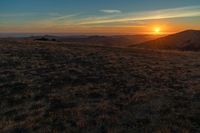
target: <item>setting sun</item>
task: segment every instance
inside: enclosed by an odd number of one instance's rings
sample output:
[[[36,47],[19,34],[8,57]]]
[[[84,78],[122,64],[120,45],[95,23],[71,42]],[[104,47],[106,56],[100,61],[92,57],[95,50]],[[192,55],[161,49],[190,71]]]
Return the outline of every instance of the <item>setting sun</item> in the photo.
[[[161,30],[161,28],[159,27],[155,27],[154,30],[154,34],[160,34]]]

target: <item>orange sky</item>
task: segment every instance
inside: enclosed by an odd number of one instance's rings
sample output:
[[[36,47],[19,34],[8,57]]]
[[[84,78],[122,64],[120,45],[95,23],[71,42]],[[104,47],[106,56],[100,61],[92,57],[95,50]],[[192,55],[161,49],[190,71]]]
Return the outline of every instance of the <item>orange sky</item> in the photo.
[[[9,2],[8,7],[4,9],[0,9],[5,13],[0,13],[0,32],[8,32],[31,33],[60,33],[83,34],[155,34],[155,28],[160,29],[159,34],[169,34],[189,29],[200,30],[200,5],[185,6],[177,7],[166,7],[162,9],[152,9],[148,11],[145,10],[141,11],[137,10],[133,11],[112,10],[95,10],[92,12],[87,12],[83,9],[83,13],[68,13],[44,12],[33,12],[27,11],[15,13],[7,13],[3,10],[9,10]]]

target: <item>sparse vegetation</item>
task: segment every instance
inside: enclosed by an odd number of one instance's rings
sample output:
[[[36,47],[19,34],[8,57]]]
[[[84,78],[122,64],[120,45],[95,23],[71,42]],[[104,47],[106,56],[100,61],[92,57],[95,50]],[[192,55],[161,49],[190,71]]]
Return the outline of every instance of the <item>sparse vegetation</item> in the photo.
[[[130,48],[116,48],[87,45],[53,42],[23,41],[7,40],[1,39],[0,44],[0,133],[44,133],[49,132],[60,133],[65,132],[74,133],[78,132],[89,133],[167,133],[200,133],[200,54],[191,52],[165,51]]]

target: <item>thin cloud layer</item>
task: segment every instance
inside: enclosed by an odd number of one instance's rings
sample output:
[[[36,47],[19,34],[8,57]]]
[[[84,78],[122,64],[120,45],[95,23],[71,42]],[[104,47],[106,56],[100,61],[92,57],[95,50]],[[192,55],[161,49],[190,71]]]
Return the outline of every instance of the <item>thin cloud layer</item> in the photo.
[[[80,24],[84,25],[97,24],[101,24],[121,22],[136,21],[150,20],[157,19],[167,19],[174,18],[189,17],[193,17],[200,16],[200,6],[191,6],[189,7],[185,7],[177,8],[167,9],[152,11],[145,12],[131,13],[123,14],[118,16],[112,17],[106,19],[92,20],[93,19],[89,20],[80,22]]]
[[[168,19],[164,22],[171,20],[188,20],[194,16],[196,20],[200,15],[200,5],[198,6],[191,6],[174,8],[157,10],[146,11],[146,10],[139,12],[135,11],[129,12],[118,10],[105,9],[99,10],[97,9],[93,12],[58,12],[60,11],[52,12],[33,12],[19,13],[21,12],[15,13],[0,13],[0,31],[13,31],[14,28],[16,32],[17,31],[45,31],[59,31],[78,31],[91,31],[95,29],[101,30],[108,30],[112,29],[117,29],[121,28],[120,30],[127,27],[128,28],[140,28],[144,31],[143,27],[147,27],[155,20],[161,20]],[[190,22],[190,24],[197,27],[195,22]],[[189,24],[183,21],[182,22],[183,25],[187,25]],[[173,25],[177,25],[176,21]],[[176,19],[180,17],[182,19]]]
[[[116,13],[121,13],[121,10],[114,10],[102,9],[104,10],[100,10],[100,12],[111,14]]]

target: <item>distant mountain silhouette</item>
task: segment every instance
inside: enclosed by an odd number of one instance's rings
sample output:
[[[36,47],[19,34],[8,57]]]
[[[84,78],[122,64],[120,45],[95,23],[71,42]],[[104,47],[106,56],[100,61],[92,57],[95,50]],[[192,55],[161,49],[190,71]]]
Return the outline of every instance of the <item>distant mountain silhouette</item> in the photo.
[[[38,41],[52,41],[52,40],[56,41],[67,42],[80,43],[84,43],[97,45],[112,46],[126,46],[124,47],[131,45],[141,43],[147,41],[156,39],[162,36],[146,35],[127,35],[109,36],[57,36],[45,35],[43,36],[37,36],[29,37],[29,39],[32,39]]]
[[[164,37],[159,38],[155,40],[148,41],[137,45],[132,45],[132,47],[136,46],[137,47],[143,47],[161,49],[172,49],[176,50],[193,51],[200,51],[200,30],[187,30],[182,32],[181,32],[171,35]]]

